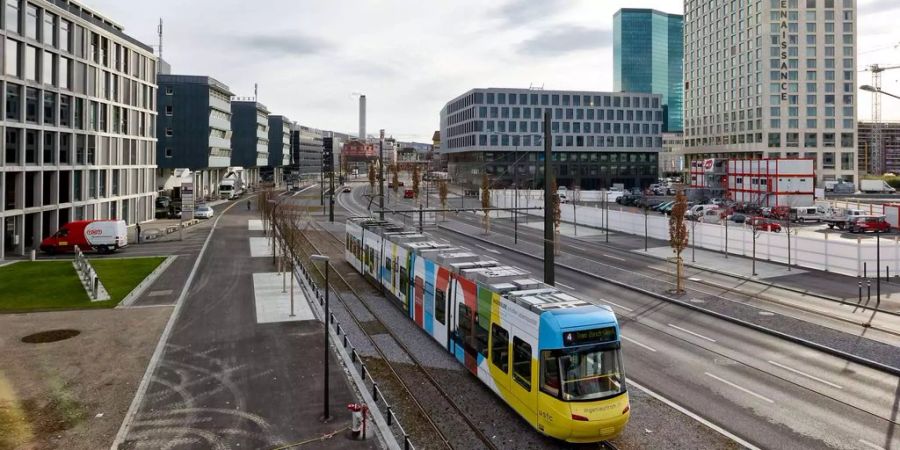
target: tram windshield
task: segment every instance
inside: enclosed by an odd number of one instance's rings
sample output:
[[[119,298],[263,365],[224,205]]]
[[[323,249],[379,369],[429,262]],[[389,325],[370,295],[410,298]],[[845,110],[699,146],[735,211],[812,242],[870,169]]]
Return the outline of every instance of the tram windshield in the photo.
[[[614,396],[625,392],[625,383],[619,348],[602,347],[591,347],[566,351],[558,350],[542,352],[542,390],[566,401],[576,401],[595,400]]]

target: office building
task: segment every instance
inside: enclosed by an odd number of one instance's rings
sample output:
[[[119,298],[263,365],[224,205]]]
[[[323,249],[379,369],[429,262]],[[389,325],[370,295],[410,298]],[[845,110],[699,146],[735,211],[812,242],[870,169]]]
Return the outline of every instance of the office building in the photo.
[[[232,150],[231,161],[231,166],[243,167],[250,187],[257,185],[261,179],[261,169],[268,165],[269,142],[268,127],[269,129],[268,108],[254,99],[240,99],[236,98],[231,101],[232,114],[231,123],[232,131],[231,146]]]
[[[228,86],[208,76],[158,74],[158,84],[157,150],[156,155],[158,186],[162,186],[165,180],[175,175],[176,169],[189,169],[194,175],[193,182],[198,199],[218,198],[217,187],[231,163],[231,99],[233,95]]]
[[[298,124],[294,124],[291,133],[291,145],[293,158],[292,169],[300,179],[319,179],[322,171],[322,161],[323,139],[325,135],[325,131]]]
[[[660,177],[675,177],[683,175],[686,170],[684,154],[683,137],[680,133],[663,133],[662,138],[662,148],[659,155],[659,171]]]
[[[768,158],[808,158],[814,160],[818,187],[823,187],[826,180],[857,181],[856,9],[854,0],[784,0],[737,3],[724,0],[686,0],[685,5],[685,127],[684,131],[685,151],[689,160],[711,158],[751,159]]]
[[[279,115],[270,115],[268,119],[269,120],[268,143],[269,147],[268,154],[268,162],[265,174],[264,179],[271,180],[277,186],[282,186],[284,179],[285,169],[290,166],[291,153],[291,146],[290,146],[292,122],[287,117]]]
[[[156,58],[149,46],[125,34],[122,26],[74,1],[55,0],[51,1],[7,1],[0,12],[4,41],[2,81],[5,108],[0,119],[3,130],[3,158],[0,162],[0,229],[0,260],[7,255],[21,255],[38,246],[42,238],[55,233],[60,226],[73,220],[114,218],[125,220],[129,225],[153,219],[155,196]]]
[[[543,117],[545,111],[551,113],[553,166],[559,186],[573,187],[577,185],[584,189],[609,188],[619,182],[628,187],[644,187],[656,181],[658,168],[657,157],[662,145],[663,108],[658,94],[488,88],[471,90],[453,99],[444,106],[440,115],[441,152],[448,156],[448,173],[455,182],[470,186],[481,185],[482,174],[486,173],[497,187],[512,186],[515,180],[521,187],[542,187],[544,175]]]
[[[664,111],[664,132],[681,133],[683,126],[683,15],[669,14],[651,9],[624,8],[614,14],[614,90],[622,92],[639,92],[661,94]]]
[[[882,154],[884,159],[882,166],[886,173],[900,174],[900,122],[881,122],[881,144],[883,148]],[[873,134],[874,122],[858,122],[858,164],[861,174],[873,174],[873,163],[872,158],[875,142]]]

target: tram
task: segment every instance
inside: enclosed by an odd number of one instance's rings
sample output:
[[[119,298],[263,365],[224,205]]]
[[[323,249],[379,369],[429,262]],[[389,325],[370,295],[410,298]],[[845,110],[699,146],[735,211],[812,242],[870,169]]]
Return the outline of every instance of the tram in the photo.
[[[449,244],[438,242],[427,234],[409,230],[394,223],[367,218],[350,218],[346,224],[345,258],[354,268],[372,282],[380,283],[411,319],[540,433],[572,443],[589,443],[613,439],[622,432],[631,415],[620,346],[620,331],[616,316],[610,308],[593,304],[531,278],[527,272]]]

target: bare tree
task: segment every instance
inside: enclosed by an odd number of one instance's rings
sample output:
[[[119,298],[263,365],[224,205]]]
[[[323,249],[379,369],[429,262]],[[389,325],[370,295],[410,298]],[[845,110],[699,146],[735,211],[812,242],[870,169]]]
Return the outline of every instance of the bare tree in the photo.
[[[368,166],[368,179],[370,186],[370,193],[374,193],[374,189],[377,177],[377,175],[374,163],[370,163]]]
[[[675,204],[670,212],[669,223],[670,245],[676,256],[676,293],[683,293],[683,260],[681,254],[688,245],[689,241],[689,233],[684,220],[687,209],[687,198],[684,193],[683,189],[679,189],[676,195]]]
[[[396,163],[390,165],[390,169],[392,176],[391,187],[395,194],[399,191],[399,165]]]
[[[481,202],[483,210],[484,215],[484,219],[485,234],[490,234],[490,226],[489,209],[491,205],[490,192],[490,185],[487,174],[485,173],[482,178],[481,189],[482,190],[481,197]]]
[[[552,196],[551,201],[551,206],[552,210],[551,212],[554,225],[554,250],[555,254],[559,254],[560,250],[559,241],[560,231],[561,215],[560,198],[558,192],[558,186],[555,178],[554,177],[551,187]]]
[[[446,220],[447,199],[449,191],[447,181],[445,180],[440,180],[438,184],[438,190],[440,201],[443,211],[444,220]]]
[[[420,169],[418,164],[414,164],[412,172],[412,187],[413,195],[418,203],[420,188]]]

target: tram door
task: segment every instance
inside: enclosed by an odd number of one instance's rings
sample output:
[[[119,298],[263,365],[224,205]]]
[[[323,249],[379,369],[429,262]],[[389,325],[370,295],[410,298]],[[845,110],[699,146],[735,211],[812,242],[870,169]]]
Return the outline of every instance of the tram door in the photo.
[[[424,283],[422,278],[416,275],[415,280],[415,291],[414,296],[415,306],[414,304],[415,312],[415,321],[418,326],[423,327],[423,323],[424,307],[423,303],[424,291]]]

